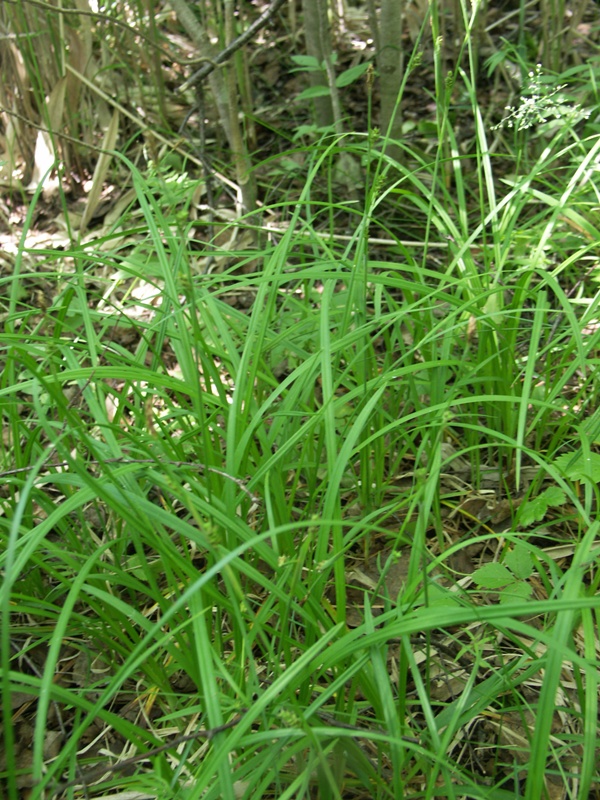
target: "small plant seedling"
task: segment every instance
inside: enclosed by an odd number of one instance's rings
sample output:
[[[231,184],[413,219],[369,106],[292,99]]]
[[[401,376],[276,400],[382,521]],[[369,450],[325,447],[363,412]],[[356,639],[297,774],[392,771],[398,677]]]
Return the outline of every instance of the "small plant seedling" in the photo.
[[[532,593],[532,588],[528,581],[533,572],[533,561],[527,547],[523,543],[518,543],[505,556],[503,563],[493,562],[482,566],[473,573],[473,579],[479,588],[491,591],[499,591],[499,603],[511,603],[529,599]]]
[[[365,61],[349,68],[338,75],[335,80],[335,84],[337,88],[343,88],[348,86],[358,80],[365,74],[369,67],[370,61]],[[315,57],[304,55],[296,55],[291,57],[294,62],[299,66],[291,71],[320,72],[326,75],[326,67],[324,63],[320,63]],[[331,93],[331,89],[328,85],[310,87],[299,94],[296,100],[303,100],[310,99],[321,96],[326,96]],[[333,65],[337,60],[337,54],[333,53],[330,58]]]
[[[564,493],[558,486],[550,486],[539,495],[522,504],[519,509],[518,520],[520,524],[525,527],[543,519],[547,513],[550,507],[558,507],[566,504],[566,498]]]

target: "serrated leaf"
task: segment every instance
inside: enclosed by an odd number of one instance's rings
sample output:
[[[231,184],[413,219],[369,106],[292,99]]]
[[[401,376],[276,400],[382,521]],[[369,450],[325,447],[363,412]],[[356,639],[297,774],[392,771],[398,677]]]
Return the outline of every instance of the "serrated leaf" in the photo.
[[[487,589],[498,589],[507,585],[514,581],[514,576],[504,565],[494,562],[485,565],[476,570],[472,575],[473,579],[478,586]]]
[[[506,603],[515,603],[529,599],[532,593],[532,587],[527,583],[523,581],[517,581],[508,586],[499,593],[499,601],[501,604]]]
[[[312,98],[330,95],[330,91],[329,87],[325,86],[315,86],[307,89],[300,93],[297,97],[298,100],[312,99]]]
[[[548,508],[548,504],[542,495],[540,495],[528,501],[521,506],[519,510],[519,520],[520,524],[526,527],[537,521],[542,520],[547,512]]]
[[[590,479],[596,483],[600,482],[600,454],[594,453],[590,453],[589,460],[580,453],[576,454],[572,453],[566,453],[555,459],[554,464],[562,473],[567,478],[580,481],[586,479]]]
[[[508,567],[515,577],[521,579],[526,579],[530,577],[533,571],[533,562],[529,550],[522,544],[517,544],[511,552],[507,553],[503,563]]]
[[[547,512],[549,507],[554,507],[563,505],[566,501],[566,497],[562,489],[557,486],[550,486],[546,490],[536,497],[531,499],[522,505],[519,511],[519,521],[523,526],[527,526],[536,521],[543,519]]]
[[[564,505],[566,502],[566,497],[564,491],[557,486],[549,486],[542,494],[549,507],[556,507]]]
[[[336,79],[335,83],[338,88],[342,88],[351,84],[361,77],[367,70],[369,66],[369,62],[356,65],[342,72]]]

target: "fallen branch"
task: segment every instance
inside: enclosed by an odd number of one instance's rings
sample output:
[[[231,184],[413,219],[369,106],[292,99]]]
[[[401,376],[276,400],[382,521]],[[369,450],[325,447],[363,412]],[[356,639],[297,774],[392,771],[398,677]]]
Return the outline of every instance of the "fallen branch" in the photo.
[[[172,749],[183,743],[199,739],[211,740],[218,734],[232,728],[237,725],[248,709],[242,709],[236,717],[227,723],[208,729],[201,729],[193,733],[176,737],[170,742],[134,756],[128,758],[111,765],[95,767],[82,773],[80,778],[65,784],[61,784],[56,787],[56,794],[61,793],[68,788],[81,785],[86,786],[104,776],[127,768],[132,765]]]
[[[177,91],[182,92],[194,84],[205,79],[209,75],[220,65],[227,61],[234,53],[251,39],[264,26],[283,4],[286,0],[274,0],[274,1],[248,28],[248,29],[235,39],[212,59],[193,74]]]

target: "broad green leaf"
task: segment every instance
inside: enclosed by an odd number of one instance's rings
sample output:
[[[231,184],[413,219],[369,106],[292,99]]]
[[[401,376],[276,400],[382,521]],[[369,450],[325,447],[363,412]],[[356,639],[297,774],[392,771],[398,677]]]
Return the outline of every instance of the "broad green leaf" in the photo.
[[[566,497],[564,491],[557,486],[550,486],[543,492],[541,496],[544,497],[549,507],[556,507],[564,505],[566,502]]]
[[[473,573],[473,579],[478,586],[487,589],[498,589],[507,585],[514,581],[514,577],[510,571],[503,565],[495,562],[484,565]]]
[[[528,526],[535,522],[543,519],[548,509],[548,504],[543,497],[540,495],[523,504],[519,510],[519,521],[522,526]]]
[[[295,55],[291,56],[291,60],[307,71],[321,71],[321,66],[319,62],[315,57],[307,55]]]
[[[506,556],[503,563],[509,568],[516,578],[523,579],[529,578],[533,571],[533,562],[529,551],[524,545],[519,543]]]
[[[519,511],[519,521],[524,527],[542,519],[546,515],[548,508],[562,505],[567,501],[564,493],[558,486],[551,486],[539,495],[525,503],[521,507]]]
[[[554,463],[557,468],[562,472],[564,476],[572,480],[579,480],[590,479],[596,483],[600,482],[600,454],[596,453],[590,453],[589,460],[584,458],[582,454],[566,453],[555,459]]]
[[[369,66],[368,61],[354,66],[342,72],[336,79],[335,83],[338,88],[342,88],[351,84],[363,75],[367,70]]]
[[[330,89],[326,86],[315,86],[307,89],[300,93],[297,98],[299,100],[311,99],[316,97],[327,96],[330,94]]]
[[[526,581],[518,581],[509,585],[500,593],[499,598],[500,603],[513,603],[529,599],[533,591],[531,586]]]
[[[454,607],[460,603],[456,595],[444,588],[434,583],[431,583],[428,588],[428,607],[439,606]]]

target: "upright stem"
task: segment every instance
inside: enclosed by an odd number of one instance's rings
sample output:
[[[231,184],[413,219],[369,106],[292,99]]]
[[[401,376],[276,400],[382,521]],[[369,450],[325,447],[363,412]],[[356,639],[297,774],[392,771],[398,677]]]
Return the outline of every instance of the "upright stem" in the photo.
[[[403,11],[403,0],[382,0],[379,30],[380,48],[377,60],[380,76],[381,102],[381,130],[384,135],[389,133],[390,139],[401,139],[402,122],[399,110],[399,98],[403,72],[403,53],[401,44]]]
[[[221,70],[217,69],[212,71],[208,77],[209,84],[215,100],[220,118],[235,164],[237,181],[239,185],[245,213],[252,212],[256,209],[256,188],[251,169],[251,161],[243,137],[238,115],[237,87],[233,70],[226,77]],[[179,21],[195,44],[201,57],[214,60],[216,53],[214,48],[186,0],[171,0],[171,5]]]
[[[321,64],[331,55],[331,47],[330,43],[326,53],[324,45],[329,38],[328,31],[327,9],[325,0],[302,0],[307,54],[315,58]],[[323,96],[314,98],[317,126],[322,127],[329,127],[334,121],[334,116],[332,100],[332,96]],[[319,71],[313,71],[308,74],[312,86],[330,86],[330,78]]]
[[[224,67],[229,97],[230,130],[231,134],[230,145],[236,171],[236,178],[241,190],[244,209],[247,213],[256,211],[256,186],[251,168],[251,160],[247,149],[239,119],[239,110],[238,99],[239,89],[236,74],[235,65],[229,64]],[[234,24],[234,10],[232,0],[224,0],[226,42],[226,46],[230,44],[235,37]]]

